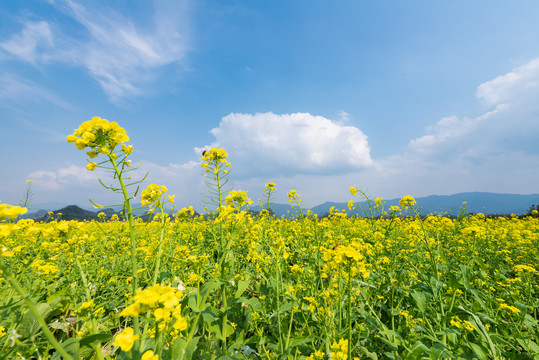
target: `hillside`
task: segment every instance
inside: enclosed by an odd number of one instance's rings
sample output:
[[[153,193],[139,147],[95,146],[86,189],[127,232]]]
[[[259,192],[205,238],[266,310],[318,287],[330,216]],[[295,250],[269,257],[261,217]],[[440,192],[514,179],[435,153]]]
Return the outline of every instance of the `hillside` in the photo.
[[[522,195],[520,194],[502,194],[483,192],[467,192],[450,195],[433,195],[425,197],[416,198],[422,214],[426,214],[435,213],[440,214],[445,213],[451,215],[456,215],[465,202],[466,212],[471,213],[484,213],[488,215],[499,214],[525,214],[531,206],[539,204],[539,194]],[[346,202],[327,202],[309,209],[315,214],[322,216],[328,213],[331,207],[338,209],[344,209],[351,215],[360,213],[358,209],[354,211],[349,211]],[[297,212],[290,205],[284,204],[274,204],[272,207],[277,216],[288,216]],[[400,199],[382,200],[386,209],[391,206],[398,205]],[[364,208],[368,207],[366,201],[359,204]]]

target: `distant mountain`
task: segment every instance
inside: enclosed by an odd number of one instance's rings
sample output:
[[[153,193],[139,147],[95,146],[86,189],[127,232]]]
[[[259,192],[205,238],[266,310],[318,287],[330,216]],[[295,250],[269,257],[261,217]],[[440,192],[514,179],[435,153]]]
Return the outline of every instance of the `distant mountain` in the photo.
[[[441,214],[458,215],[459,209],[464,208],[467,213],[483,213],[489,215],[497,214],[504,215],[515,214],[519,215],[527,213],[532,205],[539,205],[539,194],[522,195],[518,194],[503,194],[483,192],[467,192],[450,195],[434,195],[416,198],[421,214],[427,215],[432,213]],[[121,208],[109,208],[92,211],[84,209],[76,205],[69,205],[53,212],[55,218],[59,212],[62,220],[93,220],[98,218],[97,213],[104,212],[109,219],[114,213],[120,216]],[[350,212],[345,202],[326,202],[309,209],[305,208],[304,211],[309,210],[320,217],[329,213],[330,208],[334,207],[339,210],[345,209],[349,215],[362,214],[359,209]],[[271,208],[277,217],[293,217],[299,215],[298,209],[293,207],[289,204],[272,204]],[[45,209],[25,214],[21,218],[30,218],[40,221],[47,219],[49,209]],[[384,206],[387,210],[391,206],[398,205],[400,199],[383,200]],[[144,209],[135,210],[135,215],[144,214]],[[259,211],[259,206],[252,206],[249,210]],[[365,209],[369,208],[365,202],[358,204]],[[142,219],[147,219],[149,215],[143,215]],[[34,209],[45,204],[38,204]]]
[[[427,215],[433,213],[440,214],[445,213],[451,215],[457,215],[460,208],[465,208],[467,213],[483,213],[488,215],[499,214],[499,215],[506,214],[508,215],[513,213],[518,215],[525,214],[531,206],[539,204],[539,194],[522,195],[518,194],[503,194],[483,192],[468,192],[451,195],[433,195],[425,197],[416,198],[421,214]],[[315,214],[322,216],[329,213],[330,208],[333,207],[340,210],[345,209],[349,215],[362,214],[359,209],[350,212],[346,202],[327,202],[309,209]],[[285,204],[273,204],[272,207],[278,217],[284,216],[289,217],[297,211],[289,205]],[[387,210],[390,206],[398,205],[400,199],[391,199],[383,201],[384,206]],[[358,204],[365,209],[369,208],[366,201]]]
[[[120,216],[120,214],[111,209],[104,209],[95,212],[83,209],[76,205],[70,205],[58,210],[52,211],[53,215],[51,216],[56,219],[58,217],[62,220],[94,220],[98,219],[98,214],[101,212],[105,213],[109,219],[114,213]],[[36,221],[45,221],[49,219],[49,215],[47,211],[42,217],[35,218]]]

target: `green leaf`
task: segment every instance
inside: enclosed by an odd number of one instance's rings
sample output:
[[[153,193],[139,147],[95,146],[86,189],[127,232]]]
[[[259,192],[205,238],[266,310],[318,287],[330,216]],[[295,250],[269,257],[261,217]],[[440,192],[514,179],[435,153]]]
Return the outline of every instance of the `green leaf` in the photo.
[[[491,357],[496,358],[497,358],[497,352],[495,347],[487,331],[478,316],[471,312],[465,309],[460,304],[458,308],[471,315],[474,320],[476,324],[480,330],[479,332],[482,336],[487,342],[488,343]]]
[[[424,314],[426,310],[428,300],[426,294],[422,292],[412,292],[411,295],[414,301],[416,306],[421,313]]]
[[[198,340],[199,342],[200,337],[193,337],[187,345],[185,349],[185,354],[184,358],[187,360],[191,360],[197,348]]]
[[[112,339],[112,335],[108,333],[98,333],[100,334],[95,334],[83,337],[79,342],[81,346],[91,346],[99,344],[108,342]]]
[[[180,359],[182,358],[185,352],[186,344],[186,340],[183,338],[178,338],[174,343],[172,347],[172,352],[171,356],[173,360]]]
[[[488,360],[488,358],[480,346],[474,343],[469,343],[469,346],[474,353],[479,359],[484,360]]]
[[[430,348],[429,353],[429,355],[431,360],[436,360],[449,357],[454,359],[454,355],[441,343],[436,343]]]
[[[79,343],[79,339],[73,338],[71,338],[61,344],[63,348],[67,353],[71,355],[73,360],[79,360],[80,358],[79,350],[80,348]],[[55,352],[51,359],[52,360],[62,359],[61,355],[57,352]]]
[[[430,283],[433,294],[436,297],[438,297],[440,291],[444,283],[444,282],[433,277],[430,278]]]
[[[234,296],[235,298],[239,298],[244,292],[246,290],[250,283],[250,280],[248,279],[244,279],[246,280],[240,280],[238,283],[237,289]]]
[[[26,337],[29,337],[36,333],[40,327],[40,326],[32,312],[29,310],[27,310],[24,315],[17,329],[20,334]],[[53,309],[51,307],[48,303],[40,303],[35,306],[40,316],[44,319],[51,313]]]
[[[417,341],[406,355],[405,359],[408,360],[413,360],[420,359],[423,354],[430,349],[424,344],[420,341]]]
[[[517,341],[530,355],[539,355],[539,345],[533,341],[529,339],[524,339],[518,338]]]
[[[195,337],[190,340],[187,345],[185,338],[180,338],[175,341],[172,348],[172,360],[189,360],[193,359],[193,356],[197,348],[198,340],[199,342],[200,337]]]
[[[197,295],[190,295],[188,299],[188,305],[191,310],[196,313],[199,313],[201,310],[198,308],[197,303]]]
[[[200,291],[200,295],[202,300],[203,299],[206,297],[207,293],[218,287],[220,284],[221,286],[221,282],[217,280],[211,280],[206,282],[201,286]]]

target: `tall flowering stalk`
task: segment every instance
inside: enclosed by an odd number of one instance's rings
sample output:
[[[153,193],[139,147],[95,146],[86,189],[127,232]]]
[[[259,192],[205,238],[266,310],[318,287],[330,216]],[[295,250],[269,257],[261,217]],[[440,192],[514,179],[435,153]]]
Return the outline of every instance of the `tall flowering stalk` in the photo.
[[[159,274],[163,248],[165,224],[167,216],[165,212],[164,205],[168,203],[174,203],[175,199],[174,195],[169,196],[167,200],[165,193],[169,190],[163,185],[151,184],[141,192],[141,205],[144,206],[149,205],[150,207],[149,213],[153,213],[157,208],[159,211],[160,231],[160,235],[158,249],[158,256],[157,256],[152,285],[156,285]]]
[[[128,221],[131,244],[132,280],[132,291],[134,295],[138,287],[137,274],[138,268],[136,254],[137,242],[136,242],[134,222],[130,199],[136,195],[138,188],[133,192],[128,191],[128,187],[136,185],[143,181],[145,177],[140,180],[129,183],[125,183],[125,178],[130,179],[131,176],[127,177],[124,175],[134,170],[138,167],[130,168],[131,160],[127,160],[128,156],[132,154],[133,146],[124,144],[130,140],[124,129],[115,122],[109,122],[108,120],[98,117],[93,117],[92,120],[83,122],[72,134],[67,136],[67,141],[74,144],[78,150],[82,150],[91,149],[85,153],[88,157],[86,167],[89,171],[93,171],[98,167],[111,171],[114,179],[117,179],[121,187],[107,186],[100,181],[104,187],[113,191],[122,193],[124,200],[124,213]],[[135,335],[139,333],[138,318],[134,318]],[[95,159],[100,155],[105,159],[97,163]],[[95,206],[100,207],[100,206],[92,202]]]
[[[228,160],[228,153],[223,149],[210,148],[212,149],[204,151],[202,155],[202,166],[205,170],[203,175],[207,178],[206,185],[208,186],[209,192],[207,204],[209,205],[216,206],[218,211],[222,211],[225,195],[232,189],[226,187],[230,179],[228,178],[230,167],[230,163]]]

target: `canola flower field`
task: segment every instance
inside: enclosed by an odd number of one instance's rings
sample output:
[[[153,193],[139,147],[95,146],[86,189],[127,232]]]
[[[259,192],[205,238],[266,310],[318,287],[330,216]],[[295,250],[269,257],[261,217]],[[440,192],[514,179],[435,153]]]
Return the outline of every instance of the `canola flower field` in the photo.
[[[382,199],[369,200],[362,217],[350,217],[343,211],[332,211],[328,217],[319,218],[303,211],[300,195],[292,189],[287,196],[298,212],[295,219],[275,218],[268,210],[278,185],[268,182],[258,215],[245,209],[252,202],[244,191],[228,189],[230,164],[225,149],[209,149],[202,155],[202,170],[208,186],[207,201],[217,210],[197,217],[191,207],[173,211],[174,198],[164,185],[152,184],[138,193],[137,167],[128,160],[133,149],[125,130],[115,123],[96,117],[82,124],[67,140],[88,153],[88,171],[101,167],[109,171],[116,184],[107,187],[123,197],[125,216],[95,221],[65,221],[58,219],[43,223],[18,218],[26,209],[0,203],[0,267],[0,359],[334,359],[539,359],[538,309],[539,305],[539,219],[536,212],[524,217],[487,218],[480,214],[450,218],[440,215],[420,216],[420,206],[411,195],[402,198],[399,207],[384,208]],[[133,207],[144,206],[153,218],[149,222],[133,217]],[[349,207],[357,207],[365,194],[353,185]]]

